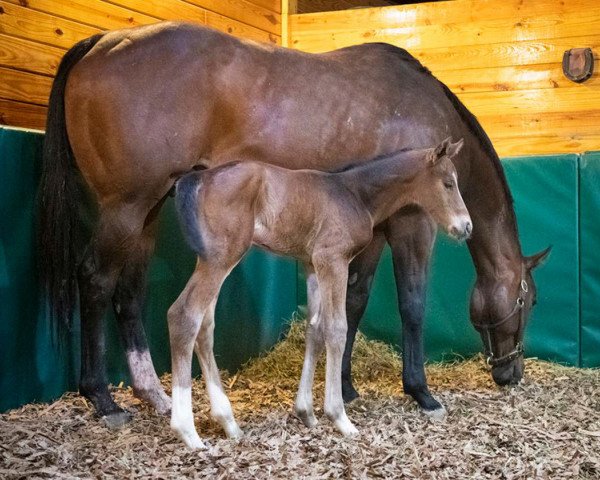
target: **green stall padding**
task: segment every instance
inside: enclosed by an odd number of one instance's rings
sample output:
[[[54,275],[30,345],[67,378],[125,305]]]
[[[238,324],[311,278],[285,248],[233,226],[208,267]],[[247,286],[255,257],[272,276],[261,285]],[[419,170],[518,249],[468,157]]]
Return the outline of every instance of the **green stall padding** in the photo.
[[[580,299],[581,313],[581,365],[588,367],[600,367],[600,152],[582,154],[580,165],[580,269],[581,295]]]
[[[75,374],[75,362],[69,348],[60,356],[52,347],[48,322],[44,321],[44,307],[39,301],[39,290],[36,275],[34,229],[35,192],[40,173],[43,135],[21,130],[0,129],[0,360],[0,411],[23,404],[36,399],[48,399],[58,396],[72,385],[71,380]]]
[[[51,343],[48,320],[44,306],[41,302],[36,274],[34,234],[34,200],[40,173],[43,135],[23,130],[0,128],[0,177],[2,184],[0,191],[0,411],[34,401],[51,400],[67,390],[76,390],[79,367],[79,322],[75,321],[69,344],[58,353]],[[225,282],[217,305],[215,340],[215,351],[219,367],[234,370],[244,362],[273,345],[277,340],[297,307],[295,262],[253,249]],[[183,241],[170,198],[162,210],[156,252],[150,266],[145,317],[145,323],[154,364],[159,374],[170,370],[170,356],[166,317],[166,311],[182,290],[194,267],[194,257]],[[113,315],[107,315],[108,337],[108,378],[113,383],[128,382],[129,378]]]
[[[579,188],[578,155],[558,155],[515,158],[507,159],[503,164],[515,201],[515,209],[518,221],[520,237],[524,255],[532,255],[552,244],[552,251],[546,262],[533,271],[538,292],[538,301],[527,328],[525,346],[527,355],[573,365],[579,365],[579,217],[578,204]]]
[[[526,352],[528,356],[535,356],[575,365],[579,364],[578,245],[578,176],[576,155],[513,158],[502,161],[514,196],[520,236],[524,253],[531,254],[553,244],[553,250],[549,260],[535,271],[534,275],[538,289],[538,302],[526,331]],[[481,341],[469,322],[468,313],[469,296],[475,279],[474,269],[466,246],[457,244],[440,234],[435,247],[429,282],[425,326],[425,346],[428,359],[434,361],[447,359],[455,353],[469,355],[482,349]],[[396,293],[390,252],[387,248],[376,273],[373,290],[361,328],[367,336],[401,345],[401,332],[396,304]]]

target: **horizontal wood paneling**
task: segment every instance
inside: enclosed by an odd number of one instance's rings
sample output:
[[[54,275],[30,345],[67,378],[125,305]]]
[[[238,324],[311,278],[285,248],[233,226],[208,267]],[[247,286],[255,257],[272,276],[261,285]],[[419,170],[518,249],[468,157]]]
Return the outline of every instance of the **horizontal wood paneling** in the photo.
[[[101,31],[101,29],[92,27],[16,5],[0,0],[0,33],[66,49],[81,40]]]
[[[64,53],[63,49],[53,47],[43,44],[6,35],[0,34],[0,65],[12,68],[29,71],[46,75],[53,75],[57,68],[61,58]]]
[[[43,105],[47,105],[53,78],[1,67],[0,68],[0,98]]]
[[[54,16],[74,21],[86,25],[102,29],[117,29],[152,23],[157,19],[138,12],[135,12],[101,0],[72,0],[60,2],[60,8],[57,8],[57,0],[26,0],[27,8],[37,11],[48,13]],[[16,5],[22,5],[25,0],[5,0]]]
[[[262,6],[255,4],[245,0],[187,0],[188,2],[234,20],[253,26],[271,33],[279,35],[280,33],[281,18],[279,13]]]
[[[278,44],[281,44],[281,0],[0,0],[0,124],[34,128],[43,128],[52,78],[65,51],[75,43],[98,32],[153,23],[163,20],[183,20],[206,25],[239,37]]]
[[[453,90],[471,111],[477,115],[501,155],[517,155],[533,153],[558,153],[600,148],[600,84],[599,68],[592,78],[583,84],[576,84],[563,77],[561,65],[563,51],[577,47],[592,47],[596,59],[600,62],[600,9],[596,0],[557,1],[553,0],[456,0],[445,2],[300,15],[292,15],[289,20],[290,46],[310,52],[320,52],[355,44],[377,41],[388,42],[407,49]]]
[[[46,107],[13,101],[0,99],[0,125],[15,126],[34,129],[44,130],[45,126],[47,111]]]

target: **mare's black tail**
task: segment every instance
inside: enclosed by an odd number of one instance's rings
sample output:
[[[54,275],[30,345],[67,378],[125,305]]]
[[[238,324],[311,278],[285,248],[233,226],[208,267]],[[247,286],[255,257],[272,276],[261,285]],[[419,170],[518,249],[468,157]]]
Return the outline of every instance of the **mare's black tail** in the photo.
[[[72,67],[86,55],[101,38],[103,34],[98,34],[75,44],[62,58],[51,90],[43,151],[42,175],[38,193],[38,245],[40,272],[40,280],[44,288],[49,305],[54,335],[70,330],[71,323],[77,300],[77,240],[81,222],[79,216],[78,202],[81,197],[80,177],[76,166],[66,130],[65,109],[64,101],[67,78]]]
[[[192,172],[177,180],[175,202],[180,225],[187,242],[198,256],[204,257],[204,245],[197,214],[198,210],[198,193],[201,186],[201,182],[202,172]]]

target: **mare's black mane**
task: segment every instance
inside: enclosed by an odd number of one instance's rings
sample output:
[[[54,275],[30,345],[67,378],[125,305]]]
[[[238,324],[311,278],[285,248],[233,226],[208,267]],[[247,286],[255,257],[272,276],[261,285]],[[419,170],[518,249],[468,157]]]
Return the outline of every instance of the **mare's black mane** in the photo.
[[[428,68],[421,64],[421,62],[404,49],[387,43],[379,43],[378,46],[397,56],[402,60],[408,63],[414,69],[434,79],[440,86],[448,99],[470,131],[478,139],[483,150],[489,157],[497,173],[510,206],[512,207],[513,203],[513,198],[508,185],[504,171],[497,153],[494,148],[492,143],[488,136],[477,119],[464,105],[448,87],[434,76]]]

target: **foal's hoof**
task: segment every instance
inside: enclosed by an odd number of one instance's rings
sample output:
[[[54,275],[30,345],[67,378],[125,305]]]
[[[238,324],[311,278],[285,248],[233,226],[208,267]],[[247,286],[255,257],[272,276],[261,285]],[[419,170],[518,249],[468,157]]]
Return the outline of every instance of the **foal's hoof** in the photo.
[[[318,424],[317,420],[313,412],[310,412],[306,410],[300,410],[296,409],[295,411],[295,415],[299,418],[306,427],[311,428],[312,428]]]
[[[423,409],[423,413],[430,418],[435,421],[440,421],[445,419],[447,415],[447,411],[444,407],[440,405],[440,407],[432,410],[429,410]]]
[[[120,410],[101,416],[102,422],[110,429],[118,429],[122,427],[128,423],[133,419],[133,414],[129,412],[124,410]]]
[[[242,438],[243,436],[243,432],[237,424],[237,423],[233,422],[233,424],[229,425],[224,428],[227,438],[231,439],[232,440],[238,440]]]
[[[334,422],[336,428],[344,437],[349,438],[354,438],[359,436],[359,432],[358,430],[347,417],[343,417]]]
[[[208,448],[202,441],[196,432],[193,432],[176,432],[181,440],[185,443],[186,447],[191,450],[204,450]]]

